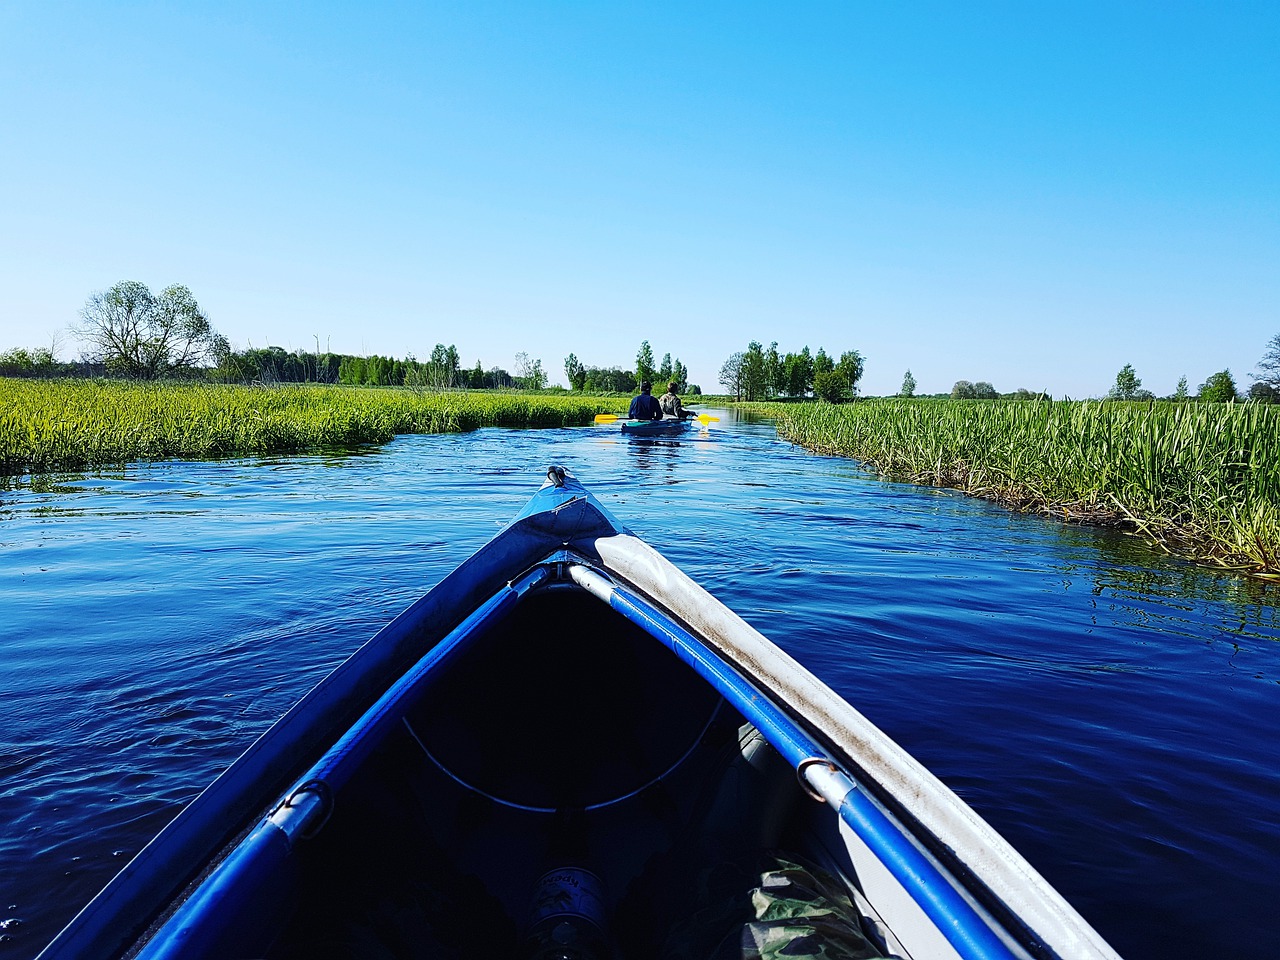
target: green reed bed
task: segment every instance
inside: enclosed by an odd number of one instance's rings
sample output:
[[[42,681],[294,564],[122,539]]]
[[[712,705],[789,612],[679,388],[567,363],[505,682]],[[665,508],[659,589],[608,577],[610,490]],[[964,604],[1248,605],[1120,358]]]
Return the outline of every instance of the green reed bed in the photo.
[[[1146,403],[1051,401],[978,401],[883,399],[838,406],[814,403],[753,405],[757,411],[777,418],[780,435],[809,449],[859,459],[891,479],[955,488],[1024,510],[1051,514],[1070,521],[1109,524],[1139,532],[1167,551],[1209,563],[1280,575],[1280,407],[1250,404]]]
[[[145,384],[92,381],[31,381],[0,378],[0,474],[65,470],[148,459],[197,458],[293,452],[385,442],[397,434],[469,431],[484,426],[523,427],[557,427],[590,424],[595,414],[624,408],[626,400],[504,393],[416,393],[405,390],[325,386],[253,387],[195,384]]]

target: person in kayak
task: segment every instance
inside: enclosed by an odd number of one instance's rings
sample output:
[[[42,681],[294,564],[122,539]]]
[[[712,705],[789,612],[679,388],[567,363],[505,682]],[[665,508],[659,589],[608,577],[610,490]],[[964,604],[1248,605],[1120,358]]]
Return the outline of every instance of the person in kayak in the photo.
[[[676,392],[678,384],[674,382],[670,382],[666,393],[659,398],[659,404],[664,415],[678,419],[685,419],[695,417],[695,413],[683,409],[682,402]]]
[[[651,396],[652,384],[648,381],[643,381],[641,385],[641,393],[632,400],[629,410],[628,417],[632,420],[661,420],[663,416],[663,410],[658,400]]]

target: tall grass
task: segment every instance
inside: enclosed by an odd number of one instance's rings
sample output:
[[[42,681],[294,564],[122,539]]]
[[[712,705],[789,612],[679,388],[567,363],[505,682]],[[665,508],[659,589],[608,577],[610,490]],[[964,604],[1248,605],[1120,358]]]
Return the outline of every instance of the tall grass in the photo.
[[[839,406],[820,404],[756,405],[757,411],[777,417],[780,435],[810,449],[855,458],[893,479],[956,488],[1028,511],[1037,511],[1076,521],[1111,524],[1138,531],[1168,551],[1202,561],[1280,574],[1280,407],[1251,404],[1147,403],[1048,401],[976,401],[884,399]]]
[[[77,469],[89,465],[113,465],[141,459],[198,458],[301,451],[385,442],[397,434],[469,431],[483,426],[556,427],[589,424],[596,413],[618,411],[626,400],[502,393],[454,393],[416,394],[409,391],[330,386],[260,388],[201,384],[144,384],[83,380],[37,381],[0,379],[0,474]]]

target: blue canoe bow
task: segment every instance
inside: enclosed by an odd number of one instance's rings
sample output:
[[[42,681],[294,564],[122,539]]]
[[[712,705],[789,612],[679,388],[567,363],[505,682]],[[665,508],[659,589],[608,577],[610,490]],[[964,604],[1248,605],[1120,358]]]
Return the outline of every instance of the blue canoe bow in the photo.
[[[843,934],[818,924],[810,935],[857,938],[869,953],[920,958],[1117,958],[1110,946],[993,828],[865,717],[621,524],[566,470],[553,466],[540,490],[501,532],[363,646],[293,707],[142,850],[41,954],[41,958],[202,958],[322,955],[332,948],[381,956],[661,956],[664,942],[731,944],[741,935],[774,936],[767,922],[738,915],[778,877],[821,876]],[[768,856],[783,867],[730,892],[728,913],[696,912],[694,877],[726,860],[758,865]],[[599,887],[565,892],[552,922],[556,953],[537,953],[540,925],[530,926],[530,891],[547,882],[588,883]],[[591,934],[575,946],[573,929]]]

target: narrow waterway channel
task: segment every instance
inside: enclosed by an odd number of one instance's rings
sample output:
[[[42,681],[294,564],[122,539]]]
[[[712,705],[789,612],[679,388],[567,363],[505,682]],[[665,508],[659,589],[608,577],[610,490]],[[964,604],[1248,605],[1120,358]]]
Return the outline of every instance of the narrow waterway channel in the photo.
[[[849,461],[812,455],[777,440],[771,425],[724,416],[721,424],[676,440],[629,440],[608,427],[405,437],[359,454],[148,465],[70,477],[26,479],[0,492],[0,703],[0,956],[31,957],[188,800],[326,672],[492,535],[532,494],[549,462],[568,466],[624,521],[878,723],[989,819],[1130,960],[1219,954],[1256,959],[1280,956],[1274,906],[1280,896],[1280,588],[1163,559],[1129,537],[1023,517],[957,494],[879,482]]]

